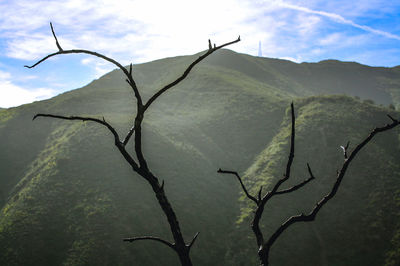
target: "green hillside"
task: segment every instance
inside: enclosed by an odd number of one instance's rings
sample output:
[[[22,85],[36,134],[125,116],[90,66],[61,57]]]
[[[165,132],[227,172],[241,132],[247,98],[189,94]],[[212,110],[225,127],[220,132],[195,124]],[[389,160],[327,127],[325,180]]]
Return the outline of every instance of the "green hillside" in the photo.
[[[235,180],[219,176],[216,171],[220,167],[245,173],[246,183],[254,190],[261,184],[266,185],[281,174],[287,156],[288,118],[285,111],[293,99],[297,116],[297,141],[293,183],[305,177],[305,163],[309,161],[318,180],[291,196],[272,201],[264,216],[274,213],[273,219],[263,221],[266,230],[276,227],[285,217],[310,208],[328,190],[343,159],[339,147],[349,140],[355,145],[374,127],[388,122],[387,113],[400,117],[399,113],[387,108],[388,104],[400,105],[400,73],[398,68],[377,68],[336,61],[297,64],[282,60],[253,57],[222,49],[197,66],[185,81],[158,99],[146,114],[143,127],[144,153],[153,172],[165,182],[166,193],[177,213],[185,238],[189,239],[199,230],[200,235],[191,253],[195,265],[257,265],[256,246],[248,224],[251,206],[246,203]],[[65,93],[51,99],[0,111],[0,265],[178,265],[177,255],[158,243],[125,243],[122,238],[141,235],[154,235],[171,239],[167,223],[147,183],[129,168],[114,146],[112,137],[107,130],[89,122],[59,121],[40,117],[32,122],[33,115],[39,112],[63,115],[82,115],[104,118],[124,135],[130,128],[135,108],[134,98],[120,71],[115,70],[79,89]],[[273,265],[363,265],[367,262],[394,265],[399,262],[400,238],[399,207],[400,189],[399,177],[400,146],[399,131],[394,130],[375,140],[353,164],[338,195],[321,213],[315,223],[295,226],[278,241],[271,254]],[[134,76],[145,99],[162,86],[175,79],[197,55],[169,58],[134,66]],[[359,96],[361,100],[344,96],[312,96],[322,94],[344,94]],[[361,99],[370,99],[383,106],[371,104]]]
[[[395,236],[399,229],[399,202],[395,200],[400,194],[400,167],[398,163],[400,152],[399,134],[397,130],[379,137],[371,143],[353,163],[337,195],[321,212],[315,222],[295,225],[276,243],[271,252],[271,265],[384,265],[385,261],[390,265],[396,265],[400,260],[394,258],[392,253],[400,247],[395,242]],[[340,147],[350,141],[350,150],[367,136],[374,126],[382,126],[386,121],[387,109],[368,105],[344,96],[325,96],[323,97],[311,97],[295,101],[297,118],[296,149],[292,179],[284,187],[291,187],[308,177],[306,165],[309,161],[316,179],[304,188],[291,194],[283,195],[272,200],[264,214],[262,223],[267,236],[289,217],[303,212],[308,213],[320,199],[328,193],[336,178],[336,171],[341,168],[343,161],[343,153]],[[289,113],[274,138],[258,156],[245,173],[244,177],[253,196],[257,193],[260,186],[267,187],[283,174],[286,166],[289,147],[290,124]],[[242,231],[246,230],[254,207],[242,196],[241,200],[242,211],[238,222]],[[254,246],[255,240],[251,238],[241,249]],[[397,262],[391,264],[392,259]]]

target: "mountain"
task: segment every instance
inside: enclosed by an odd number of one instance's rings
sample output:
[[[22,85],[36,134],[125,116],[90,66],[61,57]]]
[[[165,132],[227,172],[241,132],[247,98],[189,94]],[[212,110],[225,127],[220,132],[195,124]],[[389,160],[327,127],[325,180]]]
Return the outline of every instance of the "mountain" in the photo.
[[[398,68],[376,68],[348,62],[330,61],[298,64],[283,60],[254,57],[222,49],[198,65],[185,81],[159,98],[146,113],[143,128],[144,153],[153,172],[165,182],[165,190],[176,212],[186,239],[190,239],[198,230],[200,234],[191,254],[195,265],[257,265],[255,240],[249,227],[252,205],[245,201],[237,181],[230,177],[218,175],[217,168],[231,169],[243,174],[245,183],[254,194],[262,184],[265,189],[283,173],[287,157],[289,118],[286,112],[290,102],[294,101],[297,119],[296,153],[293,174],[293,184],[306,177],[305,164],[310,163],[317,178],[302,190],[271,202],[264,214],[262,223],[265,231],[272,230],[288,216],[309,210],[328,191],[343,160],[339,146],[350,140],[353,147],[375,127],[389,122],[386,113],[400,118],[400,113],[386,107],[390,104],[400,107],[400,73]],[[41,117],[32,122],[33,115],[40,112],[64,115],[82,115],[104,118],[123,134],[129,130],[134,116],[135,100],[120,71],[115,70],[88,85],[47,100],[0,111],[0,265],[161,265],[178,265],[176,254],[157,242],[125,243],[122,238],[141,235],[153,235],[171,239],[167,223],[147,183],[129,168],[114,146],[112,137],[107,130],[89,122],[60,121]],[[400,261],[399,176],[400,145],[399,130],[392,130],[374,140],[352,165],[338,194],[323,210],[314,223],[297,225],[284,234],[271,251],[272,265],[367,265],[395,265]],[[134,66],[134,77],[146,100],[158,89],[178,76],[198,55],[162,59]]]

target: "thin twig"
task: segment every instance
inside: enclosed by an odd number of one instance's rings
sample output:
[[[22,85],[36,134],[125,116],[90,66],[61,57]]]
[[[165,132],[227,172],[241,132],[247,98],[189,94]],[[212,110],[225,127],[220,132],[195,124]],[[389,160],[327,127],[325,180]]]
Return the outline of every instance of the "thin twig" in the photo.
[[[189,249],[192,247],[198,236],[200,232],[197,232],[191,241],[187,246]]]
[[[122,142],[123,145],[126,146],[129,140],[134,132],[135,128],[136,127],[132,126],[124,140]]]
[[[399,120],[394,119],[391,115],[387,114],[387,115],[393,122],[397,122]]]
[[[340,185],[351,162],[362,148],[368,143],[369,143],[376,134],[389,130],[399,125],[400,123],[398,120],[392,119],[392,123],[385,126],[376,128],[359,144],[356,147],[351,153],[349,157],[345,160],[334,184],[330,192],[319,201],[309,214],[301,214],[291,217],[278,228],[265,244],[268,248],[272,245],[281,234],[291,225],[298,222],[306,222],[313,221],[318,213],[321,209],[328,201],[334,197],[338,190]]]
[[[115,144],[118,148],[124,157],[131,165],[136,172],[139,168],[139,167],[132,157],[129,154],[125,149],[120,140],[117,132],[109,123],[105,121],[104,117],[101,119],[93,118],[89,117],[73,116],[65,116],[49,114],[45,114],[39,113],[34,116],[32,120],[34,120],[39,117],[47,117],[66,120],[71,120],[90,121],[95,122],[104,126],[108,128],[109,130],[113,135],[114,136]]]
[[[258,200],[256,198],[249,194],[244,184],[243,183],[241,178],[237,172],[232,171],[228,171],[220,169],[216,172],[224,174],[231,174],[235,175],[240,183],[241,186],[244,192],[249,199],[253,201],[258,205]]]
[[[50,21],[50,24],[51,30],[56,42],[56,46],[58,47],[59,51],[63,51],[63,50],[60,45],[57,38],[55,33],[54,30],[52,23]]]
[[[126,242],[131,242],[143,240],[151,240],[160,242],[168,246],[174,250],[175,251],[176,251],[175,244],[165,240],[158,237],[150,236],[142,236],[140,237],[126,238],[122,240]]]
[[[315,178],[308,163],[307,164],[308,171],[310,175],[311,176],[307,179],[306,179],[300,183],[287,189],[275,192],[276,195],[288,193],[292,192],[296,190],[297,190],[302,187]]]
[[[289,179],[290,175],[291,166],[293,162],[294,155],[295,135],[295,121],[294,106],[292,101],[291,106],[291,134],[290,149],[285,173],[282,178],[277,181],[272,190],[266,193],[261,199],[258,204],[251,226],[254,234],[255,234],[258,246],[261,247],[264,242],[264,238],[259,225],[266,203],[275,195],[279,188],[283,183]]]
[[[128,70],[115,60],[99,53],[81,49],[63,50],[60,45],[56,36],[52,23],[50,23],[52,33],[56,41],[57,49],[58,47],[59,51],[55,53],[50,54],[41,59],[34,64],[30,66],[26,65],[24,67],[30,68],[34,68],[35,67],[46,60],[54,56],[62,54],[87,54],[95,56],[103,59],[115,65],[120,69],[124,72],[123,73],[128,77],[129,83],[133,90],[136,98],[138,106],[142,106],[142,100],[139,92],[135,82],[132,76],[132,73],[128,72]]]
[[[173,87],[179,83],[186,78],[186,77],[190,72],[194,66],[200,62],[208,56],[217,50],[240,41],[240,36],[235,40],[216,47],[210,49],[210,46],[206,53],[201,56],[189,65],[181,76],[174,81],[169,84],[165,86],[152,96],[147,102],[144,106],[145,111],[161,94],[162,94],[169,89]],[[210,41],[209,39],[209,43],[210,45]]]
[[[286,169],[285,173],[281,179],[277,182],[272,190],[272,194],[273,194],[279,189],[280,185],[281,185],[290,178],[291,168],[293,162],[294,156],[295,135],[295,121],[294,106],[292,101],[291,106],[291,131],[290,144],[290,148],[287,165],[286,164]]]
[[[39,117],[48,117],[60,119],[69,120],[91,121],[95,122],[107,127],[114,136],[116,142],[120,142],[119,140],[119,136],[115,129],[107,122],[105,121],[104,117],[101,119],[93,118],[89,117],[75,116],[63,116],[59,115],[47,114],[39,113],[34,116],[32,120],[34,120]]]
[[[342,148],[345,160],[346,159],[348,159],[348,155],[347,153],[350,143],[350,141],[348,141],[346,145],[347,146],[339,146]]]

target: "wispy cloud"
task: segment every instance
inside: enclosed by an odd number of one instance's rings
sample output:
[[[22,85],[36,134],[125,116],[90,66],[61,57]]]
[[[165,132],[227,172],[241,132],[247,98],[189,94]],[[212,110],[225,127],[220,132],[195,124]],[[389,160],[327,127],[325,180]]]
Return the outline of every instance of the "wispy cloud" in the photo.
[[[48,22],[52,21],[62,44],[67,48],[68,46],[105,51],[123,61],[122,54],[130,59],[148,60],[172,55],[193,53],[207,48],[207,39],[211,37],[217,42],[227,41],[247,32],[244,20],[251,15],[252,11],[250,6],[239,1],[226,0],[218,1],[205,0],[201,2],[176,0],[166,1],[130,1],[126,0],[116,1],[105,0],[101,1],[92,0],[38,1],[15,0],[12,4],[0,6],[0,11],[5,11],[0,19],[0,35],[11,35],[7,42],[7,57],[31,59],[55,50],[49,29]],[[69,44],[64,40],[72,40]]]
[[[341,0],[324,1],[318,0],[261,0],[257,1],[251,0],[171,0],[167,1],[147,0],[66,0],[62,1],[40,0],[24,0],[0,1],[0,47],[1,67],[9,72],[16,71],[11,77],[2,80],[3,87],[22,85],[42,88],[73,89],[106,73],[115,67],[92,58],[80,57],[56,58],[56,65],[46,64],[29,72],[40,77],[38,79],[23,83],[13,79],[22,73],[20,67],[57,50],[48,23],[52,21],[63,49],[81,48],[97,51],[113,58],[125,65],[132,63],[140,63],[166,57],[196,53],[207,48],[209,38],[217,44],[234,39],[240,34],[242,41],[228,48],[243,53],[257,55],[259,41],[261,41],[263,56],[289,59],[295,61],[318,61],[328,58],[343,60],[364,60],[360,63],[389,66],[399,64],[400,50],[398,46],[400,28],[396,23],[400,9],[400,4],[378,0],[357,0],[353,1]],[[6,61],[19,64],[12,67],[2,67]],[[50,70],[55,66],[58,70],[56,74]],[[375,20],[379,20],[379,27],[375,25]],[[2,92],[0,98],[4,98]]]
[[[108,63],[96,58],[91,57],[87,57],[83,59],[82,58],[81,63],[84,65],[89,65],[94,66],[95,74],[97,76],[101,76],[109,72],[115,68],[114,66]]]
[[[299,11],[304,12],[310,14],[320,15],[321,16],[326,17],[336,22],[343,24],[349,25],[362,30],[375,34],[383,36],[387,38],[395,39],[396,40],[400,40],[400,35],[392,34],[392,33],[376,29],[366,25],[357,24],[351,20],[347,19],[340,15],[335,13],[323,11],[315,10],[309,8],[288,3],[280,0],[277,0],[272,2],[273,5],[276,5],[285,8]]]
[[[55,95],[57,93],[53,90],[48,88],[44,88],[26,89],[16,85],[12,81],[12,76],[10,73],[0,70],[0,106],[6,108],[16,106],[27,103],[40,100],[49,98]]]

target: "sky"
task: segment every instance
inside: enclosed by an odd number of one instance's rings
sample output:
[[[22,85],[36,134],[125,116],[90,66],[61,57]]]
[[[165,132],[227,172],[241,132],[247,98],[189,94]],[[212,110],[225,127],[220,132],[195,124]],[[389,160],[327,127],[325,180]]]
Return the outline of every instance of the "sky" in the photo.
[[[125,65],[142,63],[162,58],[196,53],[208,49],[208,38],[217,45],[234,40],[240,35],[242,41],[227,48],[238,52],[258,56],[260,42],[263,57],[281,58],[297,62],[316,62],[328,59],[335,59],[343,61],[355,61],[366,65],[390,67],[400,65],[400,1],[362,0],[332,0],[328,1],[314,0],[295,1],[287,0],[204,0],[200,1],[182,0],[157,1],[153,0],[67,0],[60,1],[27,0],[0,0],[0,107],[7,108],[52,97],[66,91],[82,87],[115,68],[114,65],[88,55],[60,55],[49,60],[32,69],[23,68],[24,65],[31,65],[45,56],[58,50],[49,25],[51,21],[63,50],[74,49],[86,49],[101,53],[116,60]]]

